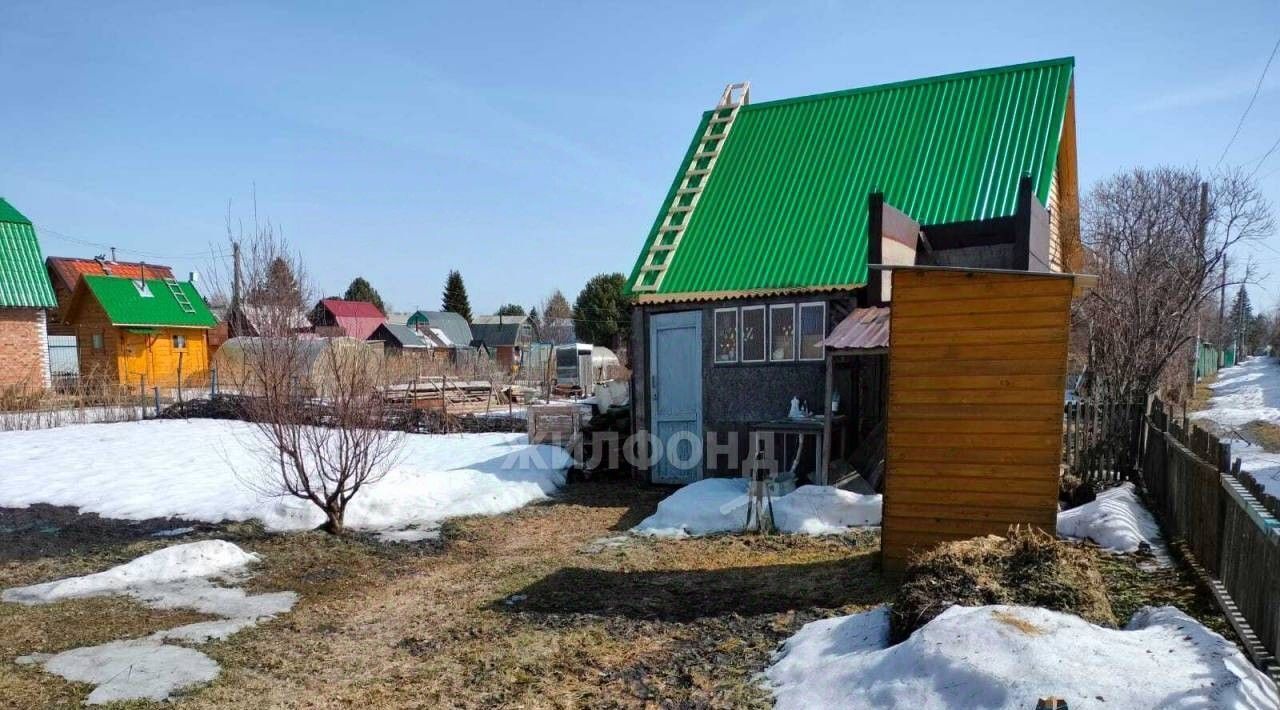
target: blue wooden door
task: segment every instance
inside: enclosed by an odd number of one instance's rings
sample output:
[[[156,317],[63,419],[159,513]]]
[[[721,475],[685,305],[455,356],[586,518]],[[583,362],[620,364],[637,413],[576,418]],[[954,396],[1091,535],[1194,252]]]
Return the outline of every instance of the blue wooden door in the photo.
[[[656,483],[683,484],[701,479],[703,449],[701,313],[697,311],[653,315],[650,327],[650,402],[653,432],[661,448],[655,447],[654,452],[662,454],[652,465],[652,480]]]

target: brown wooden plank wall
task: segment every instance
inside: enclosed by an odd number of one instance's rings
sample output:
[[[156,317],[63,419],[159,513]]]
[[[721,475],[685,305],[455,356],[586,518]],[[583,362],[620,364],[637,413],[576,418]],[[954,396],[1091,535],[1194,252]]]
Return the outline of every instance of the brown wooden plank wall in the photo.
[[[1073,283],[1070,277],[939,271],[899,271],[893,273],[888,419],[883,546],[886,570],[901,570],[911,552],[944,541],[1006,532],[1011,525],[1032,525],[1053,532],[1056,524],[1058,479],[1061,455],[1069,312]]]

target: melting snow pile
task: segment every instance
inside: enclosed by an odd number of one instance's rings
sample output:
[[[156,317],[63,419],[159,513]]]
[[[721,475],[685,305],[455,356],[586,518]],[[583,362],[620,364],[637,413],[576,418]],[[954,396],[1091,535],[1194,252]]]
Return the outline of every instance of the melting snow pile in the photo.
[[[257,555],[245,552],[234,544],[219,539],[168,547],[148,554],[103,572],[24,587],[5,590],[0,596],[3,601],[31,604],[48,603],[70,598],[126,593],[145,587],[237,572],[259,559]]]
[[[308,501],[264,495],[258,490],[272,479],[260,455],[264,445],[253,425],[242,422],[206,420],[159,420],[139,422],[71,426],[49,430],[0,433],[0,471],[4,471],[4,486],[0,487],[0,507],[23,507],[37,503],[73,506],[105,517],[135,520],[165,516],[205,522],[258,519],[270,530],[307,530],[323,523],[323,516]],[[529,446],[524,434],[466,434],[458,435],[406,435],[398,461],[383,479],[362,489],[346,513],[346,524],[356,529],[385,530],[425,527],[452,516],[503,513],[549,495],[563,484],[571,459],[561,447]]]
[[[656,512],[631,530],[637,533],[658,536],[676,536],[699,535],[743,530],[746,526],[748,509],[748,482],[741,478],[709,478],[683,487],[659,503]],[[882,503],[880,495],[863,495],[827,486],[807,485],[772,500],[773,519],[776,526],[782,532],[813,534],[831,534],[843,532],[852,527],[880,524]]]
[[[887,647],[889,616],[886,609],[810,623],[785,642],[765,676],[780,710],[854,707],[915,710],[969,708],[1025,710],[1049,695],[1065,699],[1073,709],[1198,707],[1274,709],[1280,701],[1275,685],[1226,640],[1172,607],[1140,609],[1124,630],[1105,629],[1071,615],[1038,608],[1012,606],[952,607],[896,646]]]
[[[1160,548],[1160,528],[1149,511],[1140,503],[1132,483],[1126,483],[1100,493],[1095,501],[1058,513],[1057,528],[1059,535],[1071,538],[1091,540],[1103,549],[1120,553],[1133,553],[1145,546],[1149,548]]]
[[[1280,426],[1280,365],[1274,358],[1258,357],[1249,360],[1238,366],[1220,370],[1218,381],[1210,385],[1216,394],[1210,399],[1210,408],[1192,414],[1193,418],[1206,420],[1218,426],[1227,441],[1232,439],[1232,455],[1241,459],[1242,469],[1252,474],[1270,495],[1280,497],[1280,453],[1267,451],[1261,446],[1234,438],[1229,431],[1258,420]]]
[[[259,557],[223,540],[209,540],[164,548],[103,572],[3,591],[0,600],[25,604],[51,603],[61,600],[113,594],[129,595],[152,607],[165,609],[186,608],[223,618],[194,623],[158,632],[146,638],[110,642],[97,646],[74,649],[57,654],[35,654],[17,659],[19,663],[41,663],[46,670],[73,681],[96,684],[87,701],[93,704],[136,698],[162,700],[177,690],[215,679],[219,666],[198,650],[163,643],[168,640],[195,643],[224,638],[238,631],[291,609],[298,596],[292,592],[247,595],[242,589],[214,585],[210,578],[241,573]]]

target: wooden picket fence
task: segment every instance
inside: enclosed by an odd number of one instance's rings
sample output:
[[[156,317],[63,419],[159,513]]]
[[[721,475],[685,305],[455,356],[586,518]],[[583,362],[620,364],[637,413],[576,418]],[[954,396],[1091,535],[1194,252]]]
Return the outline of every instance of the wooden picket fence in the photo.
[[[1063,450],[1063,467],[1089,484],[1111,484],[1134,479],[1140,462],[1139,454],[1142,429],[1141,425],[1145,404],[1093,401],[1088,399],[1067,402],[1064,407]]]
[[[1239,461],[1232,462],[1229,444],[1183,419],[1172,418],[1157,398],[1143,421],[1141,480],[1162,526],[1206,580],[1241,639],[1254,663],[1280,678],[1275,659],[1280,652],[1280,523],[1242,482]]]

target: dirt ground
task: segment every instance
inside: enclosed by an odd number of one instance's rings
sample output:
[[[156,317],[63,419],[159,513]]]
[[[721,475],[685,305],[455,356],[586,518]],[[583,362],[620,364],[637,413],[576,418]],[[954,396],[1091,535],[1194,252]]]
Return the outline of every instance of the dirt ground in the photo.
[[[624,483],[594,482],[571,484],[559,498],[502,516],[464,519],[447,524],[443,542],[392,545],[357,535],[339,539],[320,533],[273,535],[252,525],[212,526],[176,540],[225,538],[265,557],[248,586],[251,592],[297,590],[302,598],[292,612],[227,639],[199,647],[223,666],[219,679],[176,699],[176,707],[333,708],[540,707],[768,707],[771,698],[756,683],[778,643],[809,621],[884,604],[894,592],[873,567],[879,538],[874,532],[827,538],[725,536],[674,541],[627,538],[622,533],[652,511],[667,491]],[[0,603],[0,708],[78,707],[90,688],[14,662],[14,657],[34,652],[52,652],[145,634],[200,619],[195,613],[155,611],[123,598],[97,598],[32,607]],[[20,511],[0,511],[0,589],[104,569],[174,542],[149,533],[181,525],[179,521],[116,522],[49,506]],[[1211,607],[1198,608],[1195,587],[1149,575],[1129,562],[1114,561],[1103,574],[1123,599],[1124,618],[1144,602],[1176,603],[1197,616],[1212,615]],[[151,703],[129,703],[119,707],[162,707]]]
[[[183,542],[216,535],[265,557],[249,585],[251,591],[296,590],[302,598],[294,610],[257,628],[199,647],[223,666],[218,680],[177,700],[178,707],[750,707],[770,704],[753,679],[778,644],[807,621],[882,604],[891,592],[871,566],[878,541],[873,533],[833,538],[731,537],[676,541],[617,538],[652,510],[666,492],[618,482],[573,484],[557,499],[499,517],[463,519],[446,525],[444,542],[394,546],[357,536],[337,540],[321,533],[270,535],[246,524],[185,536]],[[19,655],[62,650],[145,634],[200,618],[188,612],[159,612],[122,598],[98,598],[31,607],[0,603],[0,707],[77,707],[90,689],[11,661]],[[148,533],[177,525],[172,521],[117,523],[54,508],[0,513],[0,589],[104,569],[170,543]]]

